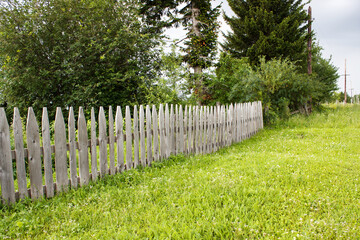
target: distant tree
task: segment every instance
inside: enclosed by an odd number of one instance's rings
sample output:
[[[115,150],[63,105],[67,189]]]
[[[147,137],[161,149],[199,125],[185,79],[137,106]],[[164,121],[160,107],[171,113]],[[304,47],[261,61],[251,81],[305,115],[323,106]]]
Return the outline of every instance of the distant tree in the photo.
[[[152,85],[157,73],[159,59],[158,51],[153,49],[158,45],[158,35],[151,33],[138,14],[138,0],[119,1],[103,0],[44,0],[30,1],[7,0],[0,3],[0,46],[1,76],[0,83],[1,99],[10,107],[18,106],[24,113],[29,106],[34,107],[40,117],[41,107],[48,107],[51,116],[55,114],[55,107],[83,106],[87,109],[93,106],[130,105],[145,102],[147,89]]]
[[[313,94],[312,99],[315,104],[319,104],[327,101],[331,101],[334,91],[338,90],[337,81],[339,77],[338,68],[331,63],[331,56],[329,59],[325,59],[321,54],[322,48],[317,44],[313,44],[313,49],[312,66],[313,72],[312,77],[314,82],[314,86],[316,89]]]
[[[153,25],[154,32],[160,32],[164,27],[175,26],[180,24],[184,26],[188,32],[184,42],[185,44],[183,60],[193,69],[194,73],[193,84],[191,84],[195,92],[199,97],[199,102],[203,101],[206,96],[204,89],[203,78],[202,74],[204,69],[210,67],[215,59],[217,50],[217,38],[219,25],[216,18],[219,16],[219,6],[212,9],[210,0],[166,0],[162,1],[156,0],[142,0],[144,5],[141,11],[143,13],[147,16],[147,22]]]
[[[286,58],[292,61],[297,61],[297,65],[305,64],[306,58],[306,43],[309,36],[307,33],[307,26],[308,16],[304,8],[304,4],[302,0],[228,0],[229,4],[235,15],[232,17],[224,15],[226,21],[230,26],[233,31],[225,35],[226,42],[222,45],[224,49],[229,51],[233,57],[238,58],[247,57],[252,65],[259,64],[259,57],[264,55],[266,60],[277,58]]]

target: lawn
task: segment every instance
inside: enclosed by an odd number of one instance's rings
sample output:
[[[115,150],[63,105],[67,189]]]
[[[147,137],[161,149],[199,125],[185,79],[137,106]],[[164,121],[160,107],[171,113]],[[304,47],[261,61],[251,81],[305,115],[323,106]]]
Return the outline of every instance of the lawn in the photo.
[[[51,199],[34,202],[28,201],[18,203],[11,207],[2,206],[0,213],[0,238],[49,239],[194,239],[294,239],[360,239],[360,233],[360,149],[360,106],[328,106],[326,110],[308,117],[296,116],[286,122],[266,128],[252,138],[209,155],[197,156],[178,156],[161,163],[155,163],[152,167],[132,170],[116,176],[110,176],[77,190],[72,190],[66,194],[61,194]]]

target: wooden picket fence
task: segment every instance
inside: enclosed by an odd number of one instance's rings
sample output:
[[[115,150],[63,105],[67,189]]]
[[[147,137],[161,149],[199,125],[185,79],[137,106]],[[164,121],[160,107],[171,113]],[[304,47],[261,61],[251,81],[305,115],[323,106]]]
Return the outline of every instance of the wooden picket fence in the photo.
[[[14,149],[11,149],[10,128],[3,108],[0,108],[0,167],[1,197],[3,203],[12,203],[17,200],[29,197],[34,200],[45,197],[50,199],[57,192],[68,191],[69,187],[75,188],[89,184],[90,180],[94,181],[108,174],[112,175],[139,166],[149,166],[154,161],[166,159],[171,155],[182,154],[205,154],[214,152],[220,148],[248,138],[263,128],[263,122],[261,101],[251,103],[242,103],[226,106],[184,106],[178,106],[160,105],[158,109],[154,106],[139,107],[135,106],[133,110],[133,117],[130,113],[130,108],[126,105],[124,122],[121,108],[117,107],[114,121],[112,107],[109,108],[107,125],[104,109],[100,106],[97,125],[94,109],[91,109],[91,133],[89,137],[83,108],[79,108],[76,133],[74,110],[70,107],[67,128],[68,134],[66,134],[66,127],[61,108],[57,108],[54,127],[54,145],[51,145],[50,129],[47,108],[43,109],[41,125],[41,132],[32,107],[28,111],[26,129],[26,136],[27,148],[24,148],[22,123],[19,110],[15,107],[12,127],[13,135]],[[16,181],[14,180],[13,159],[16,164]],[[53,158],[55,163],[55,174],[52,167]],[[16,192],[15,181],[18,187]],[[28,181],[31,187],[28,190]],[[27,160],[28,172],[25,162]]]

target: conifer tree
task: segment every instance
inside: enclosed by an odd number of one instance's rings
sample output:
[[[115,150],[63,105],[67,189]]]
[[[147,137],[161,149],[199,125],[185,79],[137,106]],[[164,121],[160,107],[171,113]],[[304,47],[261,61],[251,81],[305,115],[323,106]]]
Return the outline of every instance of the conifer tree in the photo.
[[[302,0],[228,0],[229,4],[235,15],[232,17],[225,15],[225,19],[233,31],[225,35],[226,40],[222,47],[229,51],[234,58],[248,57],[252,64],[259,64],[259,56],[265,56],[266,61],[275,58],[287,58],[292,61],[298,61],[299,66],[305,64],[306,58],[306,43],[309,36],[307,32],[307,26],[308,16]]]

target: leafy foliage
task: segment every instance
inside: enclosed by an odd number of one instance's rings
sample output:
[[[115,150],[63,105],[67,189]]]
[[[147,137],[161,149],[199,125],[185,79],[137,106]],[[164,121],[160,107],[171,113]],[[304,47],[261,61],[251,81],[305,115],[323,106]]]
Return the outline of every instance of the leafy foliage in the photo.
[[[304,9],[304,5],[302,0],[256,0],[252,1],[240,0],[228,0],[229,4],[235,15],[233,18],[225,15],[225,19],[232,29],[231,33],[225,34],[226,40],[223,46],[226,50],[230,51],[231,55],[236,58],[247,57],[252,65],[259,63],[259,57],[264,55],[266,60],[277,58],[287,58],[291,61],[298,61],[299,66],[306,61],[306,42],[308,38],[307,27],[308,16]]]
[[[137,8],[139,6],[136,0],[120,1],[98,0],[86,0],[82,1],[72,0],[25,1],[9,0],[2,3],[0,10],[0,42],[2,46],[0,53],[2,74],[1,85],[2,98],[9,107],[18,106],[22,112],[26,111],[26,107],[32,106],[39,113],[42,107],[48,107],[50,116],[54,114],[56,107],[83,106],[87,109],[93,106],[126,104],[131,105],[141,103],[146,100],[146,89],[152,85],[153,80],[157,74],[158,52],[152,49],[158,44],[157,35],[153,35],[140,20]]]

